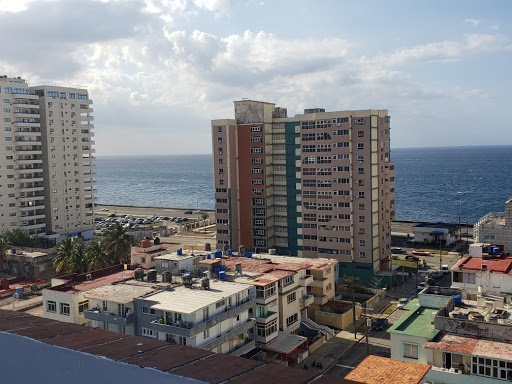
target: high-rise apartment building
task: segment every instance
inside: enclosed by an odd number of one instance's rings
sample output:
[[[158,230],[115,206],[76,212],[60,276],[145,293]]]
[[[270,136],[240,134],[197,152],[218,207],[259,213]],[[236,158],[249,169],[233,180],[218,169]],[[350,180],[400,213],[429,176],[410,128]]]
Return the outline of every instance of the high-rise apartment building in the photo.
[[[30,87],[24,79],[2,76],[0,80],[0,94],[2,101],[0,120],[3,124],[3,142],[0,148],[0,231],[19,228],[54,241],[65,235],[81,236],[86,239],[92,237],[94,224],[93,213],[95,188],[92,131],[91,101],[86,90],[82,89],[46,85]]]
[[[368,279],[376,272],[390,270],[390,224],[394,217],[394,165],[390,160],[390,119],[387,110],[371,110],[326,112],[322,109],[309,109],[294,117],[287,117],[286,109],[277,107],[271,103],[244,100],[235,102],[235,119],[212,120],[212,129],[216,198],[216,226],[218,247],[236,248],[242,245],[249,249],[262,249],[275,248],[279,254],[290,254],[302,257],[324,257],[337,258],[340,262],[340,275],[349,274]]]

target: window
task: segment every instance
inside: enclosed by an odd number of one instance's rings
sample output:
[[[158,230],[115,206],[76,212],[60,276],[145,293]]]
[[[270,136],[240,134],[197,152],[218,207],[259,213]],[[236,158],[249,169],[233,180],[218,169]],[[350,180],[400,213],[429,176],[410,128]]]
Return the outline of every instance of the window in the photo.
[[[251,136],[251,143],[261,143],[262,141],[262,137],[260,136]]]
[[[4,118],[4,122],[11,122],[11,119],[9,118]]]
[[[253,189],[252,191],[254,195],[262,195],[263,193],[263,189]]]
[[[363,175],[364,173],[364,168],[360,167],[358,169],[358,174]]]
[[[357,146],[358,149],[364,149],[364,143],[358,143]]]
[[[261,324],[261,325],[257,323],[256,327],[257,335],[257,336],[262,337],[267,337],[276,332],[277,332],[277,320],[272,321],[266,325]]]
[[[203,337],[205,340],[209,338],[210,336],[210,328],[206,328],[203,332]]]
[[[261,126],[251,126],[251,132],[261,132],[262,130]]]
[[[3,101],[1,102],[6,103],[10,103],[10,99],[3,99]]]
[[[262,153],[262,147],[252,147],[251,149],[251,153]]]
[[[418,346],[417,344],[403,343],[403,357],[406,358],[414,359],[418,359]]]
[[[364,137],[364,131],[360,130],[358,130],[357,133],[357,137]]]
[[[85,301],[79,302],[78,305],[79,313],[82,313],[89,308],[89,301],[87,300]]]
[[[255,185],[262,185],[263,183],[263,179],[254,179],[253,177],[252,182],[252,184]]]
[[[283,279],[283,286],[287,286],[293,283],[294,281],[294,279],[293,274],[292,276],[288,276]]]
[[[262,173],[263,169],[261,168],[252,168],[252,174],[262,174],[263,172]]]
[[[294,323],[298,321],[298,315],[296,312],[295,314],[291,316],[286,319],[287,326],[289,326]]]
[[[365,217],[366,216],[363,215],[359,216],[359,222],[365,222]]]
[[[156,338],[157,338],[157,332],[152,330],[148,328],[142,327],[142,335],[147,337]]]
[[[47,301],[47,312],[50,312],[55,313],[56,311],[56,302],[54,301]]]
[[[221,133],[223,129],[222,130],[222,126],[218,126],[217,128],[217,132],[220,133]]]
[[[366,246],[366,241],[364,240],[359,240],[359,245],[362,246]]]
[[[262,164],[263,162],[263,158],[252,158],[251,161],[252,164]]]
[[[296,292],[294,292],[288,295],[287,296],[287,302],[288,304],[296,300]]]
[[[149,314],[154,315],[155,313],[155,309],[144,306],[142,308],[142,313],[145,314]]]
[[[70,314],[70,305],[65,303],[60,303],[60,313],[61,315],[65,315],[69,316]]]

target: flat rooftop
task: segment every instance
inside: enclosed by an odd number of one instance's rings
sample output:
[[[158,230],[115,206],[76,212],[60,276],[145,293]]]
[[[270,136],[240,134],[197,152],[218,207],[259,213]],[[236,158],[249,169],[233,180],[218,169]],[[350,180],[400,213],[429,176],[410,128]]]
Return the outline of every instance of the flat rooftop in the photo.
[[[228,296],[231,296],[244,291],[248,289],[247,285],[231,282],[223,282],[210,280],[210,289],[206,290],[200,289],[196,287],[192,288],[187,288],[183,286],[179,286],[171,291],[163,291],[144,297],[147,300],[157,302],[150,307],[160,310],[177,312],[185,314],[191,314],[205,307],[224,299]]]
[[[431,365],[410,362],[406,362],[379,356],[369,355],[360,364],[347,375],[345,376],[345,380],[351,380],[355,382],[367,384],[384,384],[388,383],[401,384],[416,384],[421,383],[423,379],[430,369]]]
[[[63,382],[67,379],[72,383],[74,375],[83,373],[90,365],[90,355],[104,358],[95,360],[100,362],[104,359],[121,363],[119,367],[126,367],[124,374],[128,375],[134,371],[129,369],[129,365],[142,369],[150,368],[147,372],[149,381],[151,370],[156,370],[169,374],[169,383],[175,382],[172,378],[178,376],[198,380],[193,382],[216,384],[220,383],[235,384],[281,384],[285,383],[304,384],[337,384],[347,382],[338,377],[322,375],[322,371],[304,370],[222,354],[214,354],[209,351],[188,347],[175,345],[154,339],[142,337],[125,335],[37,317],[20,312],[0,310],[0,343],[4,340],[3,336],[7,334],[13,335],[40,341],[49,347],[49,355],[44,359],[52,359],[54,346],[83,353],[83,359],[89,363],[80,364],[76,369],[55,371],[53,376],[41,376],[41,372],[34,372],[33,376],[44,382]],[[31,343],[22,351],[28,356],[34,355],[38,343]],[[18,367],[4,367],[8,375]],[[51,364],[55,365],[55,361],[44,360]],[[119,381],[124,382],[123,377],[119,377]]]
[[[451,269],[453,271],[483,271],[485,270],[494,273],[499,273],[512,275],[512,257],[502,258],[494,258],[484,259],[480,257],[475,257],[469,256],[458,261]],[[486,267],[482,267],[483,264]]]
[[[142,297],[155,291],[156,289],[149,286],[142,286],[122,284],[115,284],[104,286],[89,291],[85,294],[85,298],[92,299],[111,301],[122,304],[131,303],[134,298]]]
[[[77,282],[62,286],[57,285],[47,289],[70,292],[78,292],[87,291],[115,283],[134,278],[134,271],[130,270],[124,270],[122,271],[102,276],[88,280]],[[55,279],[61,279],[60,277]]]
[[[395,333],[426,338],[429,339],[433,339],[440,331],[435,328],[433,323],[435,315],[439,310],[439,308],[425,307],[420,306],[418,299],[413,299],[404,307],[409,311],[387,330],[390,333]]]
[[[268,344],[262,348],[263,349],[276,352],[278,353],[287,354],[294,350],[294,349],[307,342],[307,338],[302,336],[292,334],[280,331],[278,333],[278,337]]]
[[[503,360],[512,362],[512,345],[508,343],[493,341],[479,339],[448,334],[444,334],[438,341],[431,341],[424,344],[424,348],[437,350],[468,355],[474,355],[482,357]]]

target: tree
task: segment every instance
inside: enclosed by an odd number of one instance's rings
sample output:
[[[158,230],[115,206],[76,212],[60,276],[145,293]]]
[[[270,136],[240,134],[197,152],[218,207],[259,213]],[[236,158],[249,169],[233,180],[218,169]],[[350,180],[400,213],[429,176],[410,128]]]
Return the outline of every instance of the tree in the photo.
[[[76,273],[81,274],[87,272],[87,262],[85,250],[85,246],[81,240],[74,240],[73,243],[70,256],[67,263],[70,270]]]
[[[129,228],[125,228],[119,223],[115,223],[113,226],[109,227],[105,233],[104,239],[105,243],[105,249],[111,264],[130,263],[130,252],[132,241],[133,236],[129,234]]]
[[[7,264],[7,246],[2,237],[0,237],[0,271],[7,268],[6,266]]]
[[[103,243],[95,239],[88,243],[85,253],[87,265],[89,271],[104,268],[110,265],[108,256]]]
[[[208,212],[202,212],[201,214],[201,218],[204,222],[205,221],[209,218],[209,216]],[[204,226],[204,230],[206,233],[206,222]]]
[[[5,244],[12,246],[27,247],[40,247],[42,243],[40,238],[31,236],[25,231],[21,229],[17,228],[15,229],[6,231],[2,234]]]
[[[342,282],[345,286],[346,291],[351,292],[352,294],[352,307],[353,313],[354,333],[354,337],[357,338],[356,314],[355,309],[355,291],[359,278],[352,276],[344,275],[342,278]]]
[[[56,253],[56,257],[54,258],[53,263],[56,268],[56,272],[60,273],[61,271],[66,273],[72,271],[69,264],[73,247],[73,241],[70,236],[66,236],[55,248]]]

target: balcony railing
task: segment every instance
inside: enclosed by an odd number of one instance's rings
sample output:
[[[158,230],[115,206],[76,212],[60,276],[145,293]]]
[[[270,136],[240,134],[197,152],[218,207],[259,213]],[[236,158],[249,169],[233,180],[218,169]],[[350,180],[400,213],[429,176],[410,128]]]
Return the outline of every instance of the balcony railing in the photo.
[[[237,336],[249,330],[250,329],[254,329],[256,323],[255,319],[248,319],[247,323],[241,325],[241,326],[237,327],[230,331],[218,337],[214,340],[206,344],[200,346],[198,347],[202,349],[211,350],[227,342]]]
[[[115,313],[110,312],[106,311],[102,311],[97,308],[89,309],[84,311],[85,318],[89,320],[93,320],[103,322],[119,325],[126,325],[130,324],[134,322],[134,313],[132,312],[126,315],[122,316]]]
[[[314,299],[315,299],[313,295],[304,295],[304,296],[299,299],[299,300],[301,307],[307,307],[314,303]]]
[[[310,286],[313,281],[313,276],[311,275],[305,275],[304,277],[300,278],[300,285],[304,287]]]

